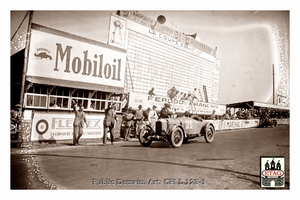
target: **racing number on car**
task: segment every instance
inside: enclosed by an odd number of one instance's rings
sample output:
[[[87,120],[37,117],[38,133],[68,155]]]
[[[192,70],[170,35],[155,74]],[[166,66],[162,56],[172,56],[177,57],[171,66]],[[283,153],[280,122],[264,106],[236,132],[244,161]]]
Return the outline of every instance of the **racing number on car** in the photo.
[[[193,122],[191,121],[185,121],[185,128],[188,129],[193,129]]]

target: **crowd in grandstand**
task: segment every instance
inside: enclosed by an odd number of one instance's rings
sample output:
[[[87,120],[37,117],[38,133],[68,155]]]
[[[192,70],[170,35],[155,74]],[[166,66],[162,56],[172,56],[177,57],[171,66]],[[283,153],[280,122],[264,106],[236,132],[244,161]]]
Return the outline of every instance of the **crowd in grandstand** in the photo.
[[[285,111],[270,109],[264,108],[256,109],[238,108],[238,109],[235,113],[232,109],[228,108],[226,112],[227,113],[222,116],[222,119],[248,119],[259,118],[259,119],[263,117],[273,118],[280,119],[289,118],[289,111]]]

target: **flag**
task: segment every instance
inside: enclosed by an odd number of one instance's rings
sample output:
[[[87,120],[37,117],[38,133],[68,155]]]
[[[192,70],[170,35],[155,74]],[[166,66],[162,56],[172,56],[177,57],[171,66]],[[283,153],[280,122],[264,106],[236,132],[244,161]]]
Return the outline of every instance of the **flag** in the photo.
[[[167,93],[168,97],[172,100],[177,94],[179,91],[173,86],[172,88],[167,91]]]

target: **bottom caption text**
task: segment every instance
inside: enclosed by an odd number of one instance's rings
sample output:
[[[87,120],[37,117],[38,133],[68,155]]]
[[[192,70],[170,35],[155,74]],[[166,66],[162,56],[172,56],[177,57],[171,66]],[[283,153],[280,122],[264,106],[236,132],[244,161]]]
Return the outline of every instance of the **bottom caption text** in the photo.
[[[94,178],[92,180],[92,185],[205,185],[205,181],[204,179],[190,178],[175,178],[157,179],[153,179],[145,180],[137,179],[127,180],[116,178],[118,179],[102,178],[100,179]]]

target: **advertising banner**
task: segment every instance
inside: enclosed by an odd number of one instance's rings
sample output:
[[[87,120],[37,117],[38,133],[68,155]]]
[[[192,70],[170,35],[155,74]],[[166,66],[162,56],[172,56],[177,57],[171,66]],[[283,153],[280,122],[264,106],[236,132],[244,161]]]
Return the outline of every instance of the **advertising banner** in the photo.
[[[143,26],[147,27],[150,35],[152,35],[152,37],[174,46],[196,54],[197,55],[201,55],[204,51],[208,55],[216,56],[216,49],[210,47],[198,41],[194,38],[191,36],[178,31],[163,24],[157,22],[157,20],[152,19],[136,11],[123,10],[119,12],[120,16],[130,20]],[[136,30],[136,25],[134,26],[127,27],[134,30]]]
[[[223,130],[240,129],[249,128],[253,127],[257,127],[259,124],[259,120],[257,119],[250,119],[248,120],[206,120],[204,121],[211,122],[214,126],[216,131],[217,130]]]
[[[35,112],[32,127],[31,141],[59,140],[69,140],[73,139],[73,129],[74,113],[68,114],[59,114],[41,113]],[[103,138],[103,126],[104,114],[94,115],[95,116],[86,115],[88,126],[88,128],[84,127],[83,132],[82,139]]]
[[[116,48],[111,48],[107,45],[69,34],[58,34],[61,33],[53,34],[59,31],[52,30],[45,32],[40,30],[34,29],[36,25],[34,25],[31,34],[31,40],[29,54],[27,76],[38,77],[74,82],[79,82],[83,83],[119,87],[124,88],[124,81],[126,62],[126,54],[125,50],[120,50]]]
[[[153,105],[156,105],[158,110],[159,110],[163,107],[165,103],[170,103],[171,105],[171,110],[175,111],[177,113],[185,113],[183,112],[188,111],[191,113],[203,115],[210,115],[214,109],[216,115],[222,115],[226,113],[226,107],[225,105],[221,105],[201,102],[195,102],[197,101],[192,102],[188,100],[183,100],[177,99],[175,98],[171,99],[167,97],[159,96],[148,96],[150,95],[144,93],[130,92],[129,101],[129,107],[136,109],[139,105],[143,105],[143,109],[152,108]]]
[[[127,41],[126,34],[126,30],[127,28],[126,23],[127,21],[118,17],[114,15],[111,15],[110,19],[109,38],[108,44],[114,46],[122,48],[125,48],[126,42]]]

